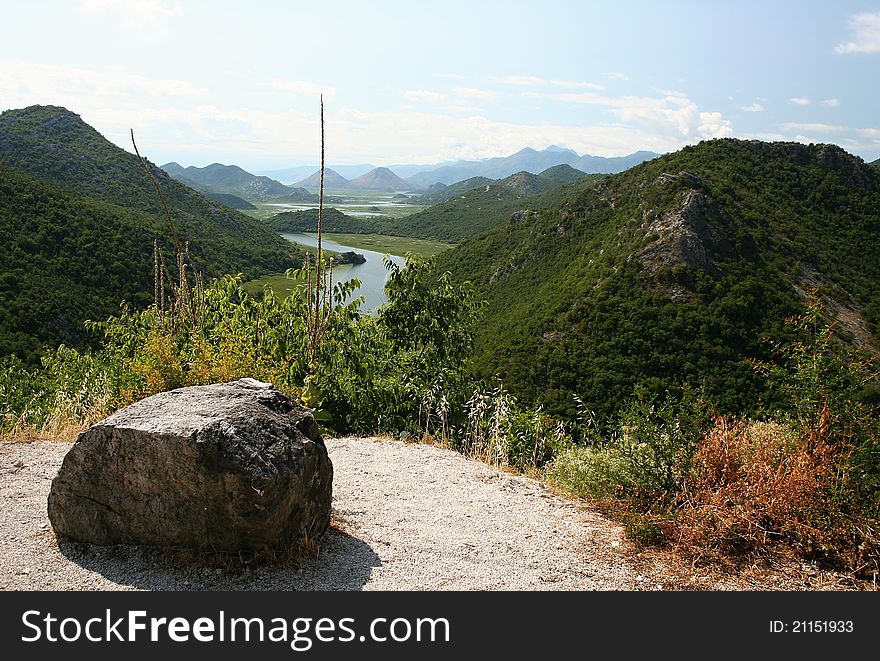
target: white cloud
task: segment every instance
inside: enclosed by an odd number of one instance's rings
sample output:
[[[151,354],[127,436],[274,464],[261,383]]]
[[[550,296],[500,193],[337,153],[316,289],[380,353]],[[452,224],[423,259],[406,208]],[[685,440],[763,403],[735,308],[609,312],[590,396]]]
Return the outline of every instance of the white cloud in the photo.
[[[132,28],[144,23],[151,23],[180,14],[180,9],[176,4],[170,5],[160,0],[81,0],[79,9],[92,13],[114,13],[123,17]]]
[[[733,132],[730,120],[725,120],[720,112],[700,112],[699,116],[700,122],[698,129],[700,136],[707,139],[722,138],[730,136]]]
[[[443,101],[446,97],[446,95],[442,93],[426,90],[410,90],[405,93],[406,98],[413,101],[417,101],[438,102]]]
[[[505,75],[507,76],[493,77],[489,78],[493,82],[506,85],[535,87],[550,86],[565,89],[589,89],[602,90],[606,88],[603,85],[589,82],[554,79],[549,79],[540,77],[524,75]]]
[[[319,84],[307,81],[283,79],[275,79],[258,83],[259,86],[266,87],[278,91],[287,92],[291,92],[299,95],[317,97],[323,93],[324,97],[331,98],[336,95],[336,90],[333,86]]]
[[[731,123],[718,112],[701,112],[696,103],[680,92],[672,91],[663,91],[664,96],[655,97],[635,96],[616,96],[602,95],[590,92],[545,94],[544,97],[560,101],[604,107],[613,115],[624,122],[638,124],[668,139],[678,141],[679,145],[700,138],[723,137],[732,133]]]
[[[782,124],[781,128],[786,131],[797,132],[832,133],[838,133],[848,131],[848,127],[840,125],[833,125],[821,123],[798,123],[791,122]]]
[[[743,111],[755,113],[764,111],[764,106],[757,102],[753,102],[753,103],[747,106],[742,106],[741,109]]]
[[[821,101],[821,105],[828,107],[835,108],[840,106],[840,101],[835,98],[829,98]]]
[[[453,95],[460,98],[485,101],[494,101],[497,95],[495,92],[471,87],[455,87],[453,90]]]
[[[853,40],[836,45],[835,50],[838,54],[867,54],[880,53],[880,12],[870,13],[866,12],[854,15],[850,18],[849,25]]]
[[[630,81],[630,77],[626,74],[618,72],[609,72],[604,75],[608,78],[616,80],[625,81]]]
[[[788,99],[789,103],[796,105],[806,106],[812,104],[812,100],[808,98],[804,97],[793,97]]]

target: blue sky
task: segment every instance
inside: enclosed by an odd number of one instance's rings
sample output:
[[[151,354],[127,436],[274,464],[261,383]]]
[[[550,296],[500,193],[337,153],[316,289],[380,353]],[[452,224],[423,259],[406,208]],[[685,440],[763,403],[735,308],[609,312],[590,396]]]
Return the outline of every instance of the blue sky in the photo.
[[[0,110],[39,103],[63,105],[76,112],[114,142],[128,149],[127,130],[134,127],[141,150],[156,162],[177,161],[182,164],[235,163],[252,170],[316,163],[318,154],[318,93],[325,94],[329,163],[425,163],[506,155],[526,146],[541,148],[554,144],[597,155],[621,155],[642,149],[667,152],[706,138],[732,137],[836,143],[870,161],[880,156],[880,2],[625,1],[461,2],[312,2],[141,0],[73,0],[66,2],[5,3],[0,28]]]

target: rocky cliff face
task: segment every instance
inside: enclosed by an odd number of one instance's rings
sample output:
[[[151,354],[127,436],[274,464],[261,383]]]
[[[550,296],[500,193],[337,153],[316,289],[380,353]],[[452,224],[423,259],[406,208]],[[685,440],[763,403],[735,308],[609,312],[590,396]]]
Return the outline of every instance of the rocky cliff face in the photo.
[[[648,243],[635,255],[649,272],[654,273],[664,267],[673,267],[681,263],[692,269],[704,271],[714,275],[718,271],[713,255],[727,256],[730,252],[730,243],[721,228],[729,222],[729,215],[708,195],[701,190],[699,177],[687,172],[682,172],[677,175],[664,174],[655,182],[654,186],[662,186],[674,183],[684,182],[690,187],[682,193],[680,206],[676,209],[664,211],[644,210],[641,227]]]

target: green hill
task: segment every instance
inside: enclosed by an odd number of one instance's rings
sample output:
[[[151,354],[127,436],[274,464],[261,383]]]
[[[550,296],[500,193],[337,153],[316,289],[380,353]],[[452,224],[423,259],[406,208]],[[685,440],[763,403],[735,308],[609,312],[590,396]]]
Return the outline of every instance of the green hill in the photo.
[[[205,197],[216,202],[223,204],[231,208],[239,210],[253,210],[258,208],[249,202],[235,195],[226,193],[204,193]]]
[[[317,196],[304,189],[286,186],[268,177],[254,175],[237,166],[215,163],[201,168],[193,166],[183,167],[171,161],[161,167],[169,176],[186,185],[206,194],[231,194],[252,201],[260,202],[272,200],[279,201],[300,201],[317,202]]]
[[[431,186],[425,194],[408,197],[401,203],[424,206],[432,206],[446,201],[473,189],[493,183],[494,180],[484,177],[473,177],[447,186],[441,183],[437,183]]]
[[[422,195],[409,197],[402,203],[425,206],[433,206],[462,195],[472,190],[494,184],[499,184],[515,190],[522,195],[533,195],[557,186],[577,181],[585,177],[585,173],[563,164],[546,169],[537,176],[524,171],[510,176],[502,180],[495,180],[484,177],[474,177],[446,186],[442,184],[436,184],[426,193]]]
[[[394,225],[394,234],[419,238],[456,242],[474,237],[498,225],[504,224],[515,212],[538,209],[557,204],[575,191],[593,185],[601,179],[602,175],[585,175],[567,166],[557,166],[539,175],[521,172],[506,178],[471,189],[415,214],[398,219]]]
[[[585,175],[567,166],[557,166],[539,175],[522,172],[502,180],[482,185],[478,188],[465,191],[460,195],[413,215],[395,219],[378,216],[368,217],[352,217],[334,208],[324,209],[324,231],[335,233],[378,234],[437,240],[452,243],[472,237],[508,220],[512,214],[529,213],[528,209],[537,209],[554,204],[574,192],[576,186],[590,186],[601,178],[594,175]],[[264,225],[278,232],[314,232],[317,224],[317,209],[309,209],[292,212],[282,212],[265,221]],[[578,184],[564,184],[568,180],[575,180]]]
[[[173,244],[158,198],[137,157],[111,144],[75,114],[63,108],[35,106],[0,114],[0,165],[3,169],[0,190],[0,226],[3,232],[0,255],[3,264],[2,309],[0,316],[0,356],[13,352],[30,359],[39,345],[83,340],[82,320],[104,317],[114,312],[123,299],[139,304],[148,303],[153,292],[152,243],[156,237],[173,263]],[[218,203],[173,180],[153,165],[182,242],[188,244],[192,261],[208,278],[239,271],[249,278],[284,270],[302,261],[302,252],[257,221]]]
[[[639,385],[654,393],[679,389],[685,383],[702,387],[725,411],[749,411],[759,402],[763,383],[749,361],[769,355],[764,338],[782,338],[787,317],[801,310],[808,291],[817,287],[839,319],[841,335],[865,347],[876,347],[880,317],[880,174],[837,146],[715,140],[670,154],[610,177],[595,186],[578,185],[565,201],[535,214],[519,214],[487,233],[438,256],[439,267],[475,284],[489,303],[478,333],[476,364],[480,376],[498,376],[519,396],[573,416],[575,393],[602,417],[614,414]],[[462,217],[473,217],[465,207]]]

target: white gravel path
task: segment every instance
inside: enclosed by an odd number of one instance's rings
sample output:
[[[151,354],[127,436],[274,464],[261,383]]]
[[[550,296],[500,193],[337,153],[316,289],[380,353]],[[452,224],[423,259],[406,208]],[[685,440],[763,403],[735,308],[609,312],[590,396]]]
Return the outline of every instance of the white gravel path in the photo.
[[[56,542],[46,516],[48,488],[70,444],[57,442],[0,443],[0,590],[200,590],[533,590],[676,589],[682,586],[660,561],[640,558],[628,545],[619,526],[576,503],[552,495],[536,480],[508,474],[444,448],[388,440],[348,438],[326,441],[334,466],[333,527],[322,540],[318,556],[276,565],[229,571],[199,564],[178,567],[168,555],[156,550],[124,546],[106,547]],[[721,579],[685,580],[684,586],[717,589],[740,587]]]

